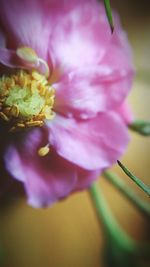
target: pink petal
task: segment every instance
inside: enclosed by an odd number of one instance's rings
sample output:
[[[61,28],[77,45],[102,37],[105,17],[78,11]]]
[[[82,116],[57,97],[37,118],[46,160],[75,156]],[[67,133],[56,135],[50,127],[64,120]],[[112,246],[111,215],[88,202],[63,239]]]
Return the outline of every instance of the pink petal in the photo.
[[[65,72],[69,71],[75,68],[88,66],[95,64],[100,61],[104,54],[111,38],[111,34],[105,13],[104,8],[96,3],[96,1],[85,1],[69,1],[64,7],[56,18],[55,23],[51,37],[50,45],[49,50],[54,62],[55,66]]]
[[[16,0],[2,0],[1,3],[0,13],[1,19],[1,23],[4,29],[5,34],[7,37],[7,43],[8,47],[14,49],[20,46],[27,46],[31,47],[36,51],[38,55],[47,60],[47,55],[49,39],[50,32],[51,18],[47,16],[46,1],[34,0],[28,0],[24,1]]]
[[[5,47],[6,42],[4,33],[0,30],[0,48]]]
[[[26,135],[26,138],[9,146],[5,155],[6,166],[9,172],[18,180],[23,182],[28,196],[28,203],[34,207],[41,207],[49,205],[61,198],[67,196],[72,190],[76,181],[76,171],[75,167],[70,164],[60,157],[52,150],[47,156],[43,157],[38,156],[37,152],[41,145],[45,145],[46,139],[46,133],[45,133],[39,129],[36,129]]]
[[[4,48],[0,48],[0,63],[10,68],[25,68],[25,66],[21,61],[16,54],[17,53],[13,50],[8,49]]]
[[[99,176],[101,174],[102,170],[88,171],[84,169],[78,168],[78,174],[77,178],[78,176],[77,185],[75,186],[75,190],[73,191],[77,191],[82,190],[89,187]]]
[[[133,77],[133,73],[130,67],[125,65],[121,68],[116,68],[110,64],[97,65],[97,66],[82,68],[78,68],[78,70],[70,72],[58,83],[53,85],[56,89],[56,93],[55,110],[66,115],[72,114],[77,117],[91,117],[95,116],[99,112],[109,110],[115,107],[121,103],[127,95],[131,87]]]
[[[125,102],[115,110],[120,114],[120,115],[124,121],[127,125],[133,122],[134,118],[134,116],[133,112],[131,108],[127,102]]]
[[[92,119],[84,120],[76,120],[72,118],[67,118],[60,116],[56,116],[52,122],[46,124],[50,128],[49,133],[49,140],[56,150],[59,155],[65,158],[69,161],[85,169],[90,170],[102,169],[110,166],[117,161],[117,160],[123,153],[128,143],[128,134],[127,129],[125,125],[117,114],[111,112],[107,114],[99,114],[96,118]]]
[[[134,74],[134,70],[131,53],[127,38],[120,25],[116,16],[115,33],[109,36],[110,32],[106,15],[102,7],[96,9],[94,4],[93,9],[88,1],[88,5],[82,5],[71,12],[70,13],[61,24],[62,27],[58,27],[52,36],[52,40],[51,45],[55,44],[53,48],[50,46],[53,52],[51,52],[54,58],[53,60],[60,73],[60,80],[53,85],[56,89],[56,100],[55,107],[56,111],[66,115],[72,115],[77,117],[86,118],[95,116],[99,112],[109,110],[120,105],[130,91]],[[85,18],[81,14],[85,12]],[[89,23],[85,23],[86,19],[88,19]],[[101,14],[101,21],[99,18],[99,14]]]

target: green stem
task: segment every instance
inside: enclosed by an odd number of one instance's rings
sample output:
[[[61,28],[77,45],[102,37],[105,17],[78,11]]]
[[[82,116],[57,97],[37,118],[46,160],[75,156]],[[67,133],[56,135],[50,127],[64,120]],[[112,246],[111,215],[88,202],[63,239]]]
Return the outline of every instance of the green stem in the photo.
[[[114,217],[106,202],[100,189],[97,185],[96,183],[93,183],[90,188],[89,191],[91,198],[97,212],[98,217],[103,223],[104,228],[106,233],[110,240],[109,242],[113,240],[113,244],[118,246],[123,251],[130,254],[131,255],[148,257],[149,259],[150,253],[150,249],[149,245],[145,244],[139,244],[137,243],[123,230]]]
[[[126,183],[115,174],[111,172],[107,172],[107,171],[103,173],[103,177],[104,175],[110,183],[111,182],[119,191],[123,193],[123,194],[127,199],[131,201],[131,203],[135,205],[138,210],[143,213],[143,215],[150,219],[150,205],[146,202],[140,199],[136,193],[126,185]]]
[[[118,162],[118,164],[128,177],[129,177],[144,191],[150,198],[150,187],[145,184],[138,178],[131,173],[120,161],[116,161]]]
[[[111,30],[112,34],[114,30],[114,28],[113,21],[111,9],[110,2],[109,0],[104,0],[104,2],[106,13],[108,20]]]
[[[97,187],[96,183],[93,183],[89,191],[95,206],[97,213],[98,216],[102,221],[106,231],[110,237],[110,238],[114,240],[117,245],[130,253],[135,253],[137,250],[137,245],[122,229],[115,219],[110,210],[104,198],[103,197],[101,190]]]

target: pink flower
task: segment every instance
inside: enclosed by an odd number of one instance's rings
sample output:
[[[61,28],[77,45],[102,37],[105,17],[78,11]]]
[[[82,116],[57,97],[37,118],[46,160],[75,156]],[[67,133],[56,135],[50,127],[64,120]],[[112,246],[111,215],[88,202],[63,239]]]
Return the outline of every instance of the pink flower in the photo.
[[[33,69],[42,74],[46,73],[48,65],[50,71],[48,82],[55,90],[54,104],[51,109],[55,112],[54,118],[44,120],[44,126],[7,134],[1,125],[1,141],[4,145],[0,155],[4,160],[6,169],[12,177],[23,183],[28,199],[28,203],[35,207],[43,207],[51,204],[73,192],[88,187],[104,169],[109,168],[124,152],[128,143],[127,123],[130,119],[130,112],[126,113],[124,101],[131,87],[133,71],[130,48],[125,34],[121,28],[118,17],[114,14],[115,22],[115,31],[112,36],[110,30],[103,6],[99,4],[94,0],[71,0],[67,1],[47,0],[42,1],[38,0],[2,0],[0,12],[0,52],[1,72],[9,75],[17,69],[25,69],[28,74]],[[19,112],[17,107],[14,112]]]

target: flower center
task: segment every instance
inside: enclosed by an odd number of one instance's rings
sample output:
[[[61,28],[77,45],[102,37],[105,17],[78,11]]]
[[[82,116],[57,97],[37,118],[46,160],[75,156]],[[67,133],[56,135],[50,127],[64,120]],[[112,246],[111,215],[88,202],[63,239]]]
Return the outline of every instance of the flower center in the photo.
[[[45,76],[42,75],[35,71],[29,72],[21,70],[14,74],[7,76],[3,75],[0,79],[0,119],[4,121],[8,122],[9,127],[9,131],[13,132],[20,129],[25,128],[37,126],[41,126],[44,124],[44,120],[47,119],[51,120],[54,116],[53,108],[55,95],[55,90],[48,83],[48,81]]]

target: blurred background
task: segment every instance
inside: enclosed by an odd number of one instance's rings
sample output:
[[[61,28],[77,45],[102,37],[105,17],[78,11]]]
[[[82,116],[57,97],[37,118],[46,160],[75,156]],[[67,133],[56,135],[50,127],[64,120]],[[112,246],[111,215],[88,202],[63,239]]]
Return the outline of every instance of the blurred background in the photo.
[[[67,199],[55,205],[51,208],[38,210],[33,209],[27,206],[24,199],[19,200],[11,205],[0,211],[0,244],[4,252],[4,262],[2,266],[7,267],[84,267],[103,267],[103,249],[105,237],[102,225],[100,226],[91,202],[88,192],[81,192],[73,195]],[[129,39],[133,48],[133,55],[137,73],[135,79],[132,91],[129,100],[136,118],[150,120],[150,2],[145,0],[141,1],[134,0],[129,1],[111,0],[112,7],[119,12],[124,29],[127,31]],[[150,231],[148,223],[144,217],[103,177],[99,181],[100,188],[101,187],[111,209],[122,226],[135,240],[142,241],[148,241],[150,235]],[[133,133],[131,135],[131,142],[125,155],[122,159],[125,165],[146,183],[150,185],[149,179],[150,175],[150,138],[145,138]],[[124,175],[118,166],[114,166],[115,172],[119,174],[129,186],[133,188],[138,194],[142,198],[149,201],[143,192]]]

